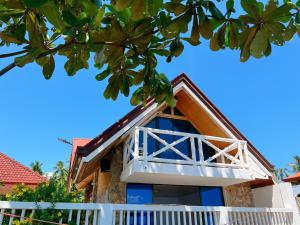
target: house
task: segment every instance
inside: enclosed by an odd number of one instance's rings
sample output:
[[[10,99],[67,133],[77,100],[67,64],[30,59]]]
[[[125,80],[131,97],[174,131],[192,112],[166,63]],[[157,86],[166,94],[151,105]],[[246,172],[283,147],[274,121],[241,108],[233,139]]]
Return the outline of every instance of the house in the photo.
[[[6,194],[11,192],[14,186],[18,184],[24,184],[29,187],[34,188],[39,184],[47,181],[47,179],[39,174],[33,171],[29,168],[21,164],[15,160],[0,152],[0,181],[2,185],[0,187],[0,195]]]
[[[98,136],[92,139],[74,139],[73,143],[68,180],[68,187],[75,185],[79,188],[84,190],[86,203],[55,203],[56,210],[63,210],[64,217],[55,222],[68,224],[103,225],[263,225],[276,224],[299,225],[300,221],[295,200],[292,194],[292,188],[290,183],[278,183],[273,177],[274,167],[216,107],[193,83],[186,75],[182,74],[172,81],[174,94],[177,100],[176,107],[171,108],[164,104],[157,104],[153,99],[149,99],[146,104],[138,106]],[[0,202],[0,225],[1,225],[1,212],[5,213],[10,210],[19,210],[21,217],[33,210],[48,209],[52,203],[37,203]]]
[[[284,208],[290,206],[295,206],[292,196],[288,196],[291,189],[290,184],[277,184],[273,176],[274,167],[217,108],[193,83],[186,75],[182,74],[172,81],[174,93],[177,100],[176,107],[172,109],[165,104],[157,104],[150,98],[145,106],[140,105],[133,110],[98,136],[89,141],[83,140],[84,144],[78,145],[78,138],[74,141],[71,166],[69,173],[69,186],[73,183],[78,187],[86,190],[87,201],[101,203],[150,205],[154,204],[167,205],[217,206],[238,207],[273,207]],[[278,199],[278,194],[289,197],[283,199]]]

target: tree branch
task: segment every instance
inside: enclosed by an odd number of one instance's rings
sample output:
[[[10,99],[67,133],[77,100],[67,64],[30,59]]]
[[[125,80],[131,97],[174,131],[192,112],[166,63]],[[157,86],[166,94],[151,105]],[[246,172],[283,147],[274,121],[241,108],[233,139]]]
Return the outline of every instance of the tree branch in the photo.
[[[10,64],[4,68],[0,71],[0,77],[15,67],[16,67],[16,66],[15,62],[14,62]]]
[[[0,58],[5,58],[17,55],[22,54],[28,52],[28,50],[23,50],[21,51],[14,52],[10,53],[2,54],[1,53]]]

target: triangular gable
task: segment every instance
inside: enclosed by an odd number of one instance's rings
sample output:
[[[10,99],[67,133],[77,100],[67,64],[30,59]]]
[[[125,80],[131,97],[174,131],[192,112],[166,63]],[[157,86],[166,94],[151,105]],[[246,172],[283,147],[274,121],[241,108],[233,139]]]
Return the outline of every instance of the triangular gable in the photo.
[[[214,123],[209,124],[211,127],[216,126],[220,129],[215,129],[215,136],[228,137],[247,141],[249,150],[256,159],[269,171],[273,171],[273,167],[259,152],[233,125],[213,104],[192,82],[184,73],[172,80],[173,89],[176,96],[179,99],[177,107],[183,111],[183,113],[189,114],[189,117],[193,117],[195,113],[190,113],[196,109],[194,109],[189,113],[182,104],[181,98],[190,99],[189,107],[192,107],[203,110],[213,119]],[[101,134],[92,140],[76,152],[75,161],[82,157],[79,167],[79,171],[83,165],[83,164],[91,161],[96,157],[106,154],[109,149],[108,148],[113,142],[117,140],[134,126],[141,124],[143,119],[150,116],[158,110],[158,106],[153,99],[149,99],[146,106],[138,106],[126,115],[120,120],[107,129]],[[74,171],[74,167],[69,171]],[[201,106],[197,108],[197,104]]]

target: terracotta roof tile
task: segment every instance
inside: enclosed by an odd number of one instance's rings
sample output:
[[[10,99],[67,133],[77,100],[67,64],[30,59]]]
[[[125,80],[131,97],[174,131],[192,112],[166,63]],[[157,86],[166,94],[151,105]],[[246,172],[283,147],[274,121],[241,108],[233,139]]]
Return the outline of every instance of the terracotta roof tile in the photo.
[[[5,184],[16,184],[20,183],[29,184],[38,184],[42,182],[46,182],[47,180],[46,178],[37,173],[33,171],[29,168],[21,164],[15,160],[11,158],[0,152],[0,181],[4,183]]]
[[[300,172],[298,172],[294,174],[289,176],[288,177],[284,179],[284,181],[289,182],[296,181],[300,181]]]

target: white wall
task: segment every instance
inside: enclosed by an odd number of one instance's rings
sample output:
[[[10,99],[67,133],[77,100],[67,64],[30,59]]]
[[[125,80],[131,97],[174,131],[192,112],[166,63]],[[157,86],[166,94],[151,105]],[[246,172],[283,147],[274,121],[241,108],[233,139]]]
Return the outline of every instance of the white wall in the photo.
[[[253,194],[254,201],[255,207],[261,207],[280,208],[296,208],[296,203],[295,199],[293,195],[293,191],[292,187],[290,183],[280,183],[275,185],[258,188],[252,190]]]

